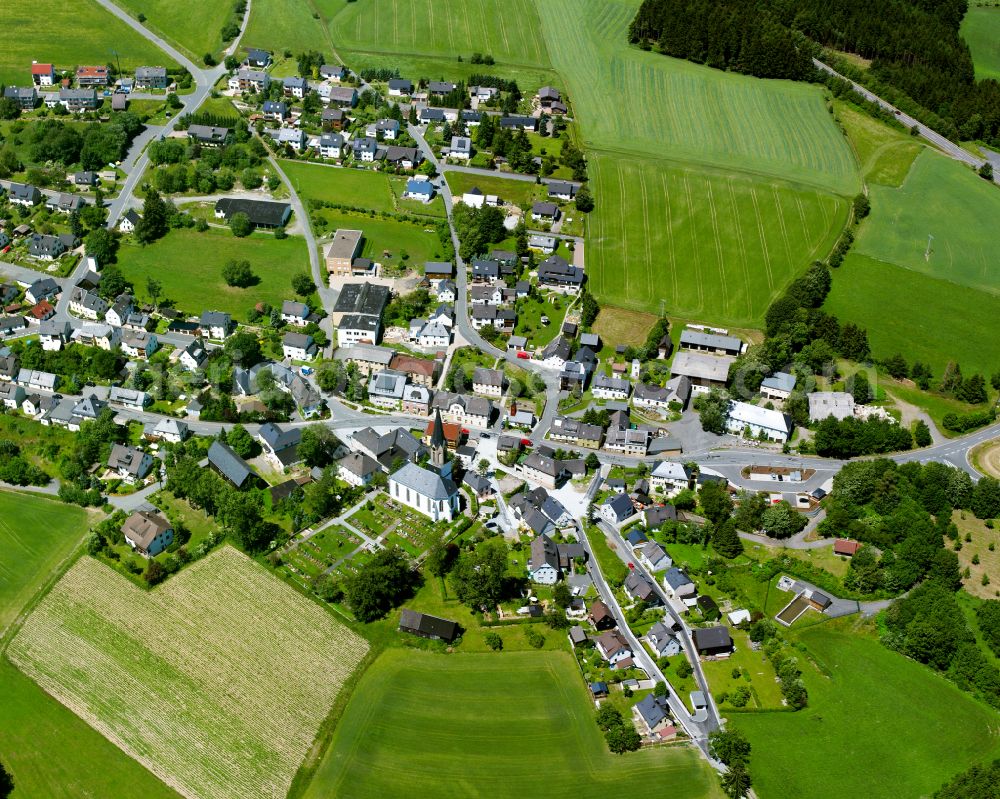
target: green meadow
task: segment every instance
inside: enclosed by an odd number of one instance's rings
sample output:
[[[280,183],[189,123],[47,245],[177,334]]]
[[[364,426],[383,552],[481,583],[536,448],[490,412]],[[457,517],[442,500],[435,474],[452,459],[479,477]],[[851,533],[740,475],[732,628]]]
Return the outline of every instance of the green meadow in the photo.
[[[631,155],[643,155],[718,166],[808,183],[841,194],[853,194],[861,187],[850,149],[825,108],[821,90],[807,84],[784,81],[767,81],[724,72],[627,46],[627,28],[639,3],[630,0],[547,0],[538,5],[554,67],[564,77],[585,143],[596,149]]]
[[[60,70],[71,70],[80,64],[106,64],[118,59],[123,70],[129,71],[141,65],[176,66],[164,53],[124,23],[105,10],[94,0],[84,0],[70,5],[53,0],[4,0],[0,5],[0,30],[5,31],[0,49],[0,84],[21,86],[31,84],[30,70],[32,61],[51,62]]]
[[[242,50],[253,47],[267,50],[279,56],[286,50],[296,54],[308,50],[317,50],[331,58],[333,47],[323,16],[314,4],[308,0],[253,0],[248,25],[240,44]]]
[[[441,260],[450,257],[450,253],[445,253],[435,229],[402,220],[380,218],[328,209],[323,209],[313,213],[313,228],[317,236],[331,234],[338,229],[361,229],[364,233],[364,245],[362,255],[384,263],[390,262],[394,264],[406,263],[413,268],[421,268],[426,260]],[[315,223],[321,221],[320,227]]]
[[[756,792],[762,797],[794,796],[815,799],[928,797],[950,777],[974,764],[1000,756],[997,734],[1000,718],[996,711],[970,697],[930,669],[889,650],[869,636],[847,632],[834,621],[809,627],[794,637],[808,647],[808,657],[799,658],[810,699],[808,707],[798,712],[730,714],[730,724],[744,732],[752,743],[751,767]]]
[[[854,247],[855,252],[987,293],[1000,294],[1000,285],[995,266],[996,255],[1000,240],[1000,194],[995,186],[981,179],[966,167],[948,158],[926,150],[917,158],[907,178],[899,188],[873,186],[871,190],[872,211],[870,219],[865,222]],[[929,236],[933,236],[929,258],[925,257]]]
[[[970,47],[977,79],[1000,79],[1000,8],[970,5],[962,23],[960,32]]]
[[[222,27],[233,14],[231,4],[198,0],[116,0],[117,4],[137,18],[140,13],[146,17],[144,25],[170,42],[199,64],[205,52],[218,53],[224,46],[221,37]]]
[[[73,552],[83,539],[87,526],[87,512],[78,506],[70,505],[42,496],[2,490],[0,494],[0,634],[12,622],[51,572]]]
[[[603,153],[592,156],[589,162],[592,183],[600,200],[588,221],[587,268],[591,290],[604,302],[631,309],[659,312],[661,299],[668,314],[746,327],[759,325],[771,300],[814,259],[826,257],[847,218],[847,201],[817,189],[657,161],[619,158]]]
[[[593,717],[594,707],[572,659],[566,652],[539,652],[442,655],[403,649],[389,649],[371,666],[360,681],[340,721],[330,746],[304,796],[316,799],[404,795],[425,797],[486,796],[497,799],[543,795],[552,799],[598,799],[627,785],[630,798],[670,796],[674,799],[715,799],[722,795],[714,771],[690,748],[657,748],[619,756],[609,753]]]
[[[148,301],[147,277],[155,277],[162,285],[162,300],[169,299],[180,310],[189,314],[200,314],[204,309],[228,312],[241,322],[259,301],[280,307],[281,300],[292,297],[291,278],[296,273],[309,271],[308,253],[303,237],[292,236],[280,241],[266,233],[255,233],[246,238],[236,238],[226,229],[211,228],[203,233],[188,229],[171,230],[163,239],[144,247],[131,243],[124,243],[118,253],[118,264],[127,280],[132,281],[139,300]],[[247,288],[228,287],[221,274],[224,264],[231,259],[249,261],[253,272],[259,279],[258,284]]]
[[[534,0],[367,0],[344,5],[332,18],[330,27],[333,40],[347,49],[369,52],[436,55],[453,61],[460,53],[466,60],[475,52],[492,55],[498,63],[548,67],[549,60]]]

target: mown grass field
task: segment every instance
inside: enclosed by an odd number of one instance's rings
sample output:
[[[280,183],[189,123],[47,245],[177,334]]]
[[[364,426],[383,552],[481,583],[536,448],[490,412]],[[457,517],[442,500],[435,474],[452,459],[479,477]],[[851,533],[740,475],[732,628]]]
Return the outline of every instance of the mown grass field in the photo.
[[[91,558],[80,559],[37,607],[8,647],[8,658],[50,694],[179,792],[209,799],[235,796],[256,797],[283,796],[336,696],[367,650],[365,641],[237,551],[224,546],[151,592],[144,591]]]
[[[537,796],[596,799],[627,784],[629,796],[713,799],[721,795],[715,775],[691,749],[648,750],[619,757],[608,752],[593,718],[593,707],[573,660],[565,652],[439,655],[390,648],[379,658],[362,678],[338,726],[334,739],[305,796],[310,799],[405,795],[426,797],[487,796],[494,798]]]
[[[1000,191],[962,165],[948,158],[926,151],[917,158],[901,188],[872,187],[872,216],[863,226],[854,248],[855,252],[961,285],[994,294],[1000,294],[1000,282],[995,267],[995,259],[1000,240],[1000,227],[995,223],[1000,216]],[[929,234],[934,236],[929,261],[925,257]]]
[[[292,296],[291,277],[298,272],[309,271],[308,253],[303,237],[292,236],[280,241],[268,234],[258,233],[242,239],[234,237],[228,230],[212,229],[202,233],[186,229],[172,230],[163,239],[145,247],[124,243],[118,254],[119,265],[126,278],[133,283],[138,297],[144,301],[148,300],[147,279],[150,275],[161,282],[163,298],[169,298],[179,310],[193,315],[207,309],[226,311],[242,322],[256,303],[264,301],[274,306]],[[222,267],[230,259],[249,260],[253,273],[261,280],[258,284],[245,289],[227,286],[221,275]]]
[[[590,288],[603,303],[659,314],[661,298],[668,314],[749,327],[759,324],[771,300],[815,258],[825,258],[847,218],[847,202],[824,191],[712,171],[687,168],[667,162],[621,158],[602,153],[591,156],[588,167],[599,201],[588,222],[587,269]]]
[[[13,776],[15,783],[14,799],[79,799],[83,797],[115,797],[119,799],[179,799],[179,795],[84,721],[54,699],[4,658],[0,658],[0,749],[0,759]]]
[[[296,54],[309,50],[316,50],[331,57],[333,45],[326,27],[326,17],[333,11],[321,10],[309,0],[256,0],[252,4],[248,25],[240,44],[242,53],[248,48],[262,48],[280,56],[286,49]],[[340,2],[330,4],[339,8]]]
[[[504,201],[528,208],[535,201],[547,199],[547,192],[545,187],[532,182],[500,177],[450,171],[445,173],[446,179],[456,201],[460,199],[462,194],[477,187],[485,194],[494,194]]]
[[[888,650],[868,635],[847,632],[847,624],[829,622],[808,628],[796,636],[822,668],[822,672],[800,659],[810,698],[809,707],[797,713],[747,714],[731,720],[731,724],[746,733],[752,744],[751,766],[755,789],[760,797],[798,796],[813,799],[840,799],[851,796],[879,799],[930,796],[947,779],[976,762],[985,762],[1000,755],[997,733],[1000,716],[925,667]]]
[[[70,5],[53,0],[5,0],[0,5],[0,30],[5,31],[0,49],[0,83],[19,86],[30,85],[30,71],[32,60],[55,63],[57,69],[72,69],[79,64],[105,64],[117,58],[111,50],[117,50],[122,69],[129,71],[140,65],[175,66],[170,58],[123,22],[104,10],[93,0],[86,0]]]
[[[1000,8],[975,6],[971,4],[962,22],[960,32],[970,47],[977,79],[991,78],[1000,79]]]
[[[331,20],[330,29],[334,40],[349,50],[411,54],[417,52],[427,55],[438,55],[454,61],[460,53],[466,60],[474,52],[492,55],[497,62],[548,67],[549,61],[534,0],[368,0],[360,3],[347,3]]]
[[[909,363],[918,360],[931,365],[935,376],[940,377],[949,360],[958,360],[964,373],[991,374],[1000,362],[1000,340],[983,332],[993,328],[1000,317],[1000,297],[864,256],[850,254],[834,275],[832,287],[824,308],[843,322],[853,322],[867,328],[873,354],[878,359],[902,352]]]
[[[87,512],[78,506],[65,504],[56,500],[20,492],[0,491],[0,634],[10,624],[46,578],[81,542],[87,530]]]
[[[538,5],[554,67],[565,79],[585,143],[593,148],[710,164],[800,181],[843,194],[854,194],[859,188],[857,170],[849,147],[825,108],[821,91],[812,85],[782,81],[766,81],[728,73],[628,47],[626,30],[638,6],[637,0],[547,0]]]
[[[401,213],[445,217],[443,202],[437,195],[431,203],[425,204],[419,201],[402,199],[406,179],[370,170],[342,168],[286,160],[281,162],[281,167],[299,195],[306,198],[347,205],[387,213]]]
[[[141,13],[146,17],[144,25],[184,52],[196,63],[200,63],[205,52],[217,53],[223,49],[221,34],[222,27],[233,14],[231,4],[218,2],[212,3],[199,0],[118,0],[117,4],[136,17]]]

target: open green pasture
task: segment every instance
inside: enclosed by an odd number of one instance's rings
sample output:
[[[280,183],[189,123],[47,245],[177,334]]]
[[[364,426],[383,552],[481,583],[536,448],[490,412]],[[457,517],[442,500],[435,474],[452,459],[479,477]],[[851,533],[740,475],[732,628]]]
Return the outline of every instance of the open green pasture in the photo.
[[[871,191],[872,211],[870,219],[865,222],[854,247],[855,252],[960,285],[996,295],[1000,293],[1000,278],[995,267],[996,253],[1000,244],[1000,194],[995,186],[981,179],[963,165],[930,151],[925,151],[917,159],[901,188],[873,187]],[[933,236],[929,258],[925,257],[929,236]],[[934,306],[920,309],[920,313],[936,313]]]
[[[128,71],[142,65],[176,66],[168,56],[124,23],[105,10],[94,0],[84,0],[69,5],[55,0],[4,0],[0,5],[0,31],[5,31],[0,48],[0,83],[19,86],[30,85],[32,60],[53,63],[58,70],[71,70],[80,64],[106,64],[120,59],[122,69]]]
[[[10,624],[48,577],[82,540],[87,529],[87,512],[78,506],[64,504],[54,499],[18,492],[0,491],[0,633]]]
[[[454,198],[458,201],[464,193],[478,187],[483,194],[498,196],[502,200],[528,209],[533,202],[547,199],[547,192],[544,186],[533,182],[495,176],[474,174],[452,171],[447,171],[445,176]]]
[[[892,127],[872,117],[854,105],[837,99],[833,104],[838,118],[857,157],[864,179],[869,183],[897,187],[901,185],[908,174],[914,160],[926,146],[904,131]]]
[[[308,799],[409,795],[426,797],[519,797],[540,795],[592,799],[628,784],[629,796],[711,799],[721,796],[715,774],[690,748],[655,749],[619,756],[609,753],[593,718],[594,709],[576,666],[566,652],[539,652],[442,655],[390,648],[372,665],[361,680],[339,724],[333,741],[305,795]]]
[[[82,797],[115,797],[119,799],[181,799],[179,795],[93,728],[53,698],[3,658],[0,662],[0,738],[0,759],[15,780],[14,799],[78,799]]]
[[[591,291],[604,303],[658,314],[662,298],[669,314],[746,327],[758,326],[771,300],[814,259],[826,257],[847,218],[847,202],[824,191],[740,175],[702,170],[649,159],[636,160],[600,153],[591,155],[589,167],[598,202],[588,222],[587,271]]]
[[[437,55],[453,60],[460,54],[467,60],[473,52],[492,55],[496,62],[548,67],[549,60],[534,0],[365,0],[346,4],[332,18],[330,27],[334,40],[348,49],[372,52]]]
[[[144,26],[160,35],[190,57],[195,63],[200,63],[204,53],[216,53],[223,49],[221,34],[222,27],[233,14],[231,3],[219,2],[204,2],[200,0],[116,0],[117,4],[137,18],[140,13],[145,16]]]
[[[246,238],[236,238],[228,230],[212,229],[202,232],[185,229],[171,230],[163,239],[144,247],[130,243],[123,244],[118,255],[119,266],[127,280],[132,281],[139,299],[148,301],[147,278],[152,276],[162,284],[162,297],[171,300],[179,310],[192,314],[200,314],[202,310],[217,310],[228,312],[240,320],[245,320],[248,312],[260,301],[279,306],[281,301],[292,296],[291,276],[310,269],[304,239],[295,235],[280,241],[269,234],[255,233]],[[224,264],[231,259],[250,261],[252,272],[261,280],[258,284],[247,288],[228,287],[221,274]]]
[[[333,45],[326,27],[326,18],[317,5],[309,0],[254,0],[251,5],[249,23],[240,44],[242,51],[248,48],[262,48],[280,57],[286,49],[295,55],[311,49],[324,53],[328,58],[332,57]],[[339,1],[330,5],[340,8]]]
[[[752,744],[751,767],[756,792],[762,797],[798,796],[813,799],[840,799],[851,796],[879,799],[930,796],[945,780],[976,762],[985,762],[1000,755],[1000,742],[997,737],[1000,716],[924,666],[892,652],[867,635],[851,633],[843,623],[829,622],[808,628],[793,637],[805,644],[818,669],[804,657],[799,659],[810,700],[803,711],[748,714],[731,719],[731,724],[746,733]]]
[[[1000,8],[970,5],[962,23],[960,32],[970,47],[977,79],[991,78],[1000,80]]]
[[[983,332],[993,328],[1000,317],[1000,297],[864,256],[850,254],[835,274],[825,308],[843,322],[853,322],[866,328],[875,358],[884,358],[901,352],[909,363],[915,360],[930,364],[935,375],[940,377],[948,361],[957,360],[965,373],[991,374],[1000,362],[1000,340]]]
[[[849,147],[826,108],[819,87],[785,81],[767,81],[725,72],[629,47],[626,31],[639,3],[634,0],[547,0],[538,6],[554,68],[564,77],[584,141],[593,148],[722,166],[816,185],[841,194],[854,194],[860,186],[856,166]]]

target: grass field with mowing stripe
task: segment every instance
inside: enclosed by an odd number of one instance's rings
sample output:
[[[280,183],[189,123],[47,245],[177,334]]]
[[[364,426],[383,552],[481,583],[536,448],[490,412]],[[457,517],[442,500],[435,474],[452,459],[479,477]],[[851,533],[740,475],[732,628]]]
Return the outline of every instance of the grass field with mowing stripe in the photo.
[[[593,707],[573,659],[565,652],[492,653],[443,655],[390,648],[379,658],[362,678],[340,722],[332,744],[305,795],[308,799],[404,795],[424,797],[486,796],[497,799],[543,795],[552,799],[596,799],[627,785],[630,798],[670,796],[674,799],[714,799],[721,796],[716,776],[691,748],[647,750],[620,756],[609,753],[593,718]]]
[[[945,780],[974,763],[987,761],[1000,755],[1000,742],[997,737],[1000,716],[924,666],[890,651],[868,636],[847,632],[850,621],[819,624],[791,637],[806,644],[809,654],[822,666],[822,672],[800,657],[804,680],[809,692],[809,707],[796,713],[748,714],[730,718],[730,724],[746,733],[752,744],[751,767],[756,792],[763,797],[793,796],[814,799],[839,799],[864,796],[869,799],[930,796]]]
[[[0,633],[12,622],[52,571],[73,552],[86,533],[88,515],[84,509],[41,496],[0,490]]]
[[[538,5],[554,67],[564,78],[585,142],[594,148],[733,168],[807,183],[842,194],[852,194],[860,189],[856,166],[849,147],[825,107],[821,90],[814,86],[786,81],[766,81],[721,71],[626,46],[627,28],[638,6],[637,0],[546,0]]]
[[[853,105],[840,100],[834,100],[834,106],[838,119],[843,125],[861,168],[862,174],[867,182],[887,186],[899,187],[906,177],[913,162],[925,146],[907,133],[876,120]]]
[[[367,652],[366,642],[238,551],[224,546],[148,593],[89,557],[77,562],[32,613],[8,648],[8,658],[49,693],[179,792],[202,799],[283,796],[342,685]]]
[[[347,3],[332,19],[330,27],[334,41],[348,49],[370,52],[437,55],[453,60],[460,54],[467,60],[475,52],[492,55],[496,62],[548,67],[549,61],[534,0],[368,0],[359,3]]]
[[[232,4],[221,2],[203,2],[199,0],[116,0],[117,4],[136,17],[141,13],[146,17],[144,25],[185,53],[196,63],[200,64],[204,53],[217,53],[224,48],[221,36],[222,27],[232,15]]]
[[[1000,80],[1000,8],[975,6],[971,4],[962,22],[960,33],[970,47],[977,79],[991,78]]]
[[[296,54],[309,50],[315,50],[331,57],[333,44],[328,34],[324,12],[309,0],[254,0],[251,5],[250,18],[244,35],[240,42],[242,54],[247,48],[261,48],[280,56],[286,48]]]
[[[963,165],[927,150],[918,157],[901,188],[872,187],[872,211],[870,219],[865,222],[854,247],[855,252],[961,285],[1000,295],[1000,278],[995,267],[996,254],[1000,245],[1000,193],[995,186],[980,178]],[[930,259],[924,259],[929,235],[934,237]]]
[[[69,70],[80,64],[105,64],[117,58],[111,50],[117,50],[123,71],[132,71],[140,65],[175,66],[168,56],[93,0],[84,0],[70,5],[53,0],[4,0],[0,5],[0,30],[5,32],[0,50],[0,83],[15,86],[31,85],[31,60],[54,63],[58,70]]]
[[[687,168],[673,163],[619,158],[603,153],[590,156],[590,175],[599,201],[588,222],[587,267],[590,290],[604,303],[659,314],[661,297],[669,314],[745,327],[759,325],[771,300],[813,260],[826,256],[847,218],[847,201],[823,191],[739,175]]]
[[[186,229],[171,230],[163,239],[145,247],[132,244],[123,244],[118,255],[119,265],[126,278],[133,283],[138,297],[145,302],[149,298],[146,289],[147,276],[153,276],[162,283],[163,297],[172,300],[178,309],[197,315],[207,308],[228,312],[238,320],[245,321],[249,311],[260,301],[279,307],[282,300],[292,297],[291,277],[298,272],[309,271],[308,253],[303,237],[292,236],[280,241],[270,235],[258,233],[242,239],[234,237],[227,229],[211,229],[202,233]],[[232,259],[249,261],[253,272],[261,281],[246,289],[227,286],[221,274],[224,264]]]
[[[993,328],[1000,317],[1000,297],[867,257],[850,254],[834,275],[832,287],[824,308],[843,322],[852,322],[867,327],[872,350],[876,359],[903,353],[909,363],[918,360],[931,365],[935,376],[940,378],[948,361],[957,359],[966,374],[978,372],[988,376],[1000,365],[1000,340],[983,332]]]
[[[180,795],[45,692],[4,658],[0,658],[0,749],[0,759],[15,780],[14,799],[79,799],[83,797],[114,797],[118,799],[180,799]]]

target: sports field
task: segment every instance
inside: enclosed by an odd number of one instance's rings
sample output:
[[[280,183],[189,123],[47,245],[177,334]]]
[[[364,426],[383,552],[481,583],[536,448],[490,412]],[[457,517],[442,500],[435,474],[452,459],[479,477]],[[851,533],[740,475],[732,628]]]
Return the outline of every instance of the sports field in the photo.
[[[867,257],[850,254],[834,275],[832,287],[824,308],[843,322],[854,322],[867,328],[874,357],[881,359],[901,352],[910,364],[916,359],[931,365],[934,375],[940,377],[949,360],[958,360],[964,373],[992,374],[1000,363],[1000,340],[983,332],[993,329],[1000,314],[1000,297]]]
[[[960,32],[970,47],[977,79],[991,78],[1000,80],[1000,8],[976,6],[970,4],[962,23]]]
[[[26,493],[0,490],[0,634],[12,622],[52,571],[71,554],[87,533],[87,512],[78,506],[65,504],[56,500]]]
[[[633,0],[548,0],[537,4],[554,67],[565,79],[585,142],[593,148],[733,168],[806,183],[843,194],[854,194],[860,186],[852,152],[826,110],[820,89],[803,83],[766,81],[717,70],[627,47],[627,28],[639,3]]]
[[[368,650],[366,642],[236,550],[224,546],[148,593],[93,559],[83,557],[61,580],[34,611],[8,648],[9,659],[44,689],[180,793],[200,799],[283,796],[341,687]]]
[[[168,297],[180,311],[197,314],[208,308],[227,312],[244,322],[248,313],[258,301],[278,305],[292,294],[290,282],[292,275],[309,269],[307,249],[303,237],[293,235],[281,241],[261,232],[242,239],[234,237],[228,230],[212,229],[202,233],[187,229],[176,229],[155,243],[143,247],[133,244],[123,244],[118,255],[119,265],[126,278],[133,283],[138,297],[144,301],[148,300],[146,278],[153,275],[162,285],[162,300]],[[223,264],[232,259],[248,259],[254,274],[261,280],[258,284],[245,289],[227,286],[221,275]]]
[[[467,60],[473,52],[492,55],[496,62],[548,67],[549,59],[543,39],[534,0],[367,0],[363,2],[344,4],[331,20],[330,28],[334,41],[350,50],[412,54],[437,55],[453,61],[460,54]]]
[[[310,799],[388,796],[521,798],[542,795],[556,799],[596,799],[627,786],[629,797],[671,797],[675,799],[714,799],[721,795],[714,772],[690,749],[656,749],[619,756],[609,753],[593,718],[593,706],[571,657],[565,652],[442,655],[389,648],[366,672],[350,701],[330,746],[305,796]]]
[[[0,84],[23,86],[30,83],[30,68],[33,60],[54,63],[58,69],[72,69],[79,64],[105,64],[116,58],[115,50],[123,70],[130,71],[141,65],[176,66],[165,54],[124,23],[103,9],[93,0],[81,0],[70,5],[53,0],[4,0],[0,5],[0,31],[4,31],[0,48]]]
[[[588,165],[599,202],[588,223],[587,268],[590,288],[601,301],[631,309],[658,313],[663,298],[667,314],[739,326],[758,326],[771,300],[814,259],[826,257],[847,218],[847,202],[824,191],[703,169],[687,168],[668,162],[623,158],[601,153],[592,155]]]
[[[996,187],[978,177],[963,165],[927,150],[918,157],[903,185],[898,189],[872,187],[872,217],[864,224],[854,248],[856,252],[964,286],[1000,295],[1000,278],[995,267],[997,250],[1000,246],[1000,194]],[[929,235],[933,236],[930,258],[925,258]]]
[[[200,63],[203,55],[209,52],[216,53],[222,49],[221,29],[232,15],[231,4],[198,0],[115,0],[117,4],[136,17],[141,13],[146,17],[144,25],[184,52],[196,63]]]
[[[890,651],[873,639],[846,632],[829,621],[796,635],[823,669],[822,673],[800,658],[810,699],[808,707],[801,711],[741,715],[730,723],[745,732],[753,745],[751,764],[755,790],[760,797],[808,797],[812,799],[839,799],[862,796],[871,799],[930,796],[947,778],[977,762],[985,762],[1000,755],[1000,716],[924,666]]]

